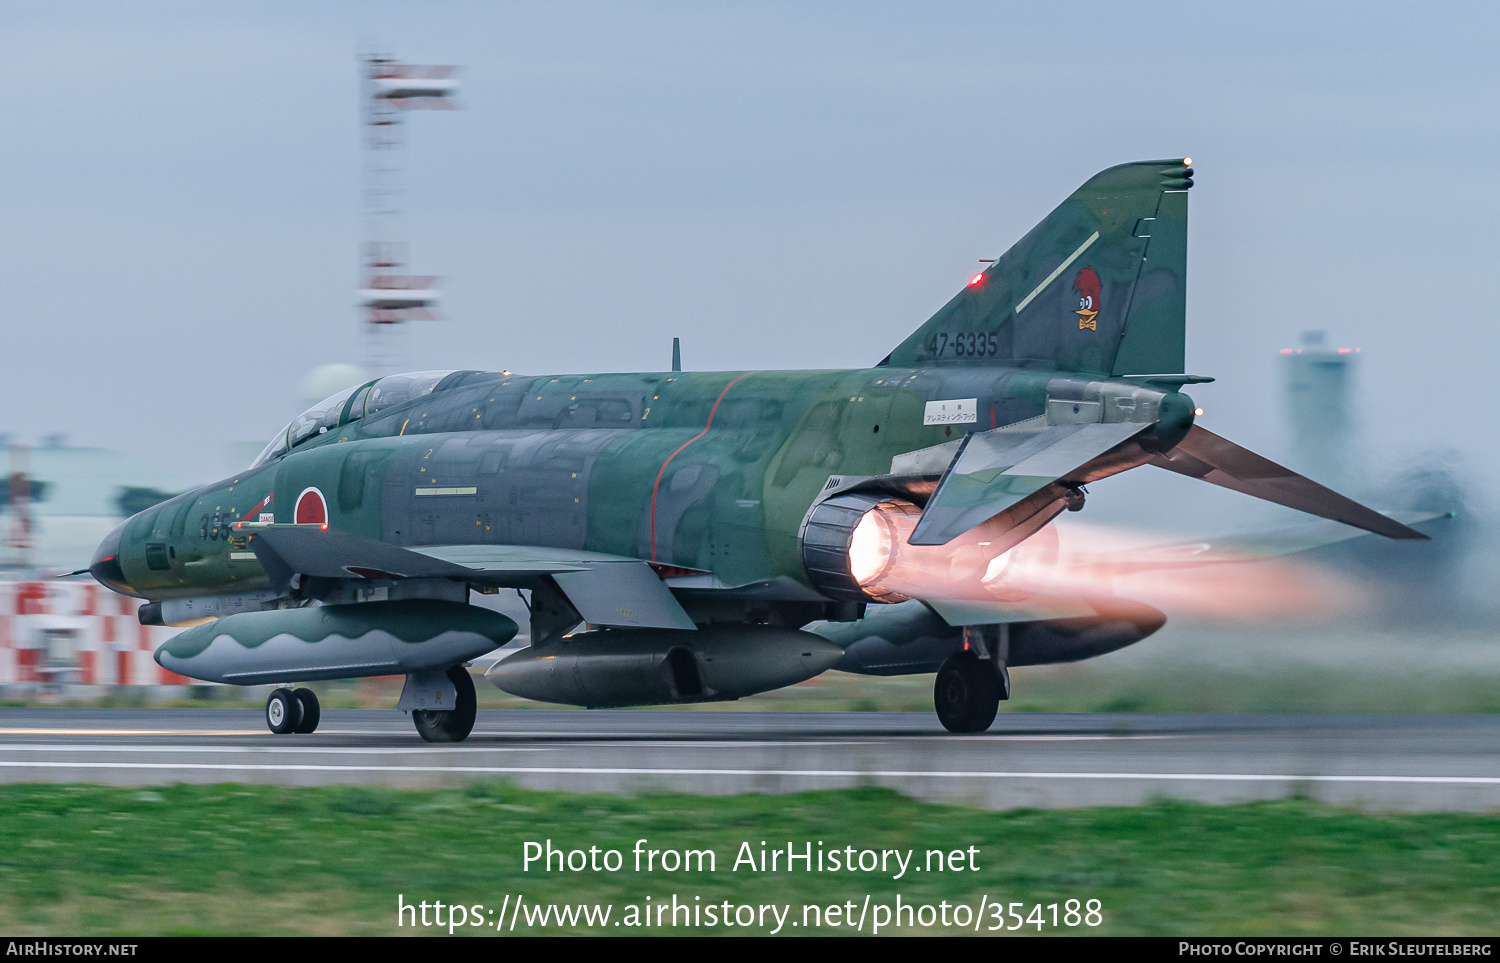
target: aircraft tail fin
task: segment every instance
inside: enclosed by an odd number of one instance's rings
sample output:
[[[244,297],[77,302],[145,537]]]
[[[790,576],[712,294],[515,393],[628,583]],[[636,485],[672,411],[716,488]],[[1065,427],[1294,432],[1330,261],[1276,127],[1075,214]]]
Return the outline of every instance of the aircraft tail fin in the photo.
[[[1184,373],[1187,192],[1194,182],[1190,158],[1127,163],[1097,173],[970,283],[881,363],[901,367],[972,364],[1003,364],[1110,375],[1177,374]]]

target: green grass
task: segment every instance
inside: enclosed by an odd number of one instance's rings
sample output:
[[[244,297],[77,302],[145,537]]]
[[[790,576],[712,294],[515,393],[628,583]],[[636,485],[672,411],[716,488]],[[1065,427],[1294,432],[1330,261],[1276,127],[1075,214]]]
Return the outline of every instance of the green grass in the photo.
[[[75,785],[0,786],[0,931],[17,935],[202,933],[396,934],[396,898],[499,906],[507,893],[538,901],[614,903],[616,915],[645,897],[753,904],[892,900],[977,903],[980,897],[1042,905],[1072,898],[1102,900],[1104,924],[1087,932],[1117,934],[1493,934],[1500,904],[1500,820],[1489,815],[1368,815],[1299,800],[1220,807],[1163,802],[1144,807],[994,813],[922,803],[879,788],[774,796],[594,795],[534,792],[495,782],[430,792],[350,787],[179,786],[133,789]],[[940,849],[978,848],[980,872],[911,873],[898,882],[880,874],[729,871],[740,841],[825,841],[830,847]],[[549,839],[562,848],[616,848],[626,853],[626,871],[592,873],[521,872],[522,842]],[[638,837],[659,848],[714,848],[720,861],[715,874],[631,873],[629,852]]]

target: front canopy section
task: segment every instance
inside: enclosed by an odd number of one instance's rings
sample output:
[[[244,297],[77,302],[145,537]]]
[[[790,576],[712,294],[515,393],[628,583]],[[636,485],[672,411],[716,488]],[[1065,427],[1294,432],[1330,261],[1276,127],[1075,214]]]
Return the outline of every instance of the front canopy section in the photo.
[[[310,407],[274,436],[249,468],[257,468],[271,461],[309,439],[382,410],[408,402],[431,393],[454,370],[444,369],[393,375],[347,388]]]

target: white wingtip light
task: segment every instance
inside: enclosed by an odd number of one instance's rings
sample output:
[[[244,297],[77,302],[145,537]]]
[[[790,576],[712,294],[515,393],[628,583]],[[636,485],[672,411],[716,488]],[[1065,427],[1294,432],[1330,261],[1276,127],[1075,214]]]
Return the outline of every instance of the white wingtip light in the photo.
[[[1192,157],[1185,157],[1183,160],[1183,165],[1186,167],[1192,167]]]

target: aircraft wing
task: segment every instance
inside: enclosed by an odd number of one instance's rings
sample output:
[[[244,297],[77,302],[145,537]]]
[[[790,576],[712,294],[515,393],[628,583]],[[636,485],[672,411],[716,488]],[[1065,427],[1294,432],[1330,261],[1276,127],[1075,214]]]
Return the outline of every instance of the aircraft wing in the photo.
[[[476,574],[472,569],[350,533],[315,525],[241,523],[236,529],[250,531],[249,545],[276,590],[283,590],[295,574],[319,578],[350,579],[460,578]]]
[[[539,578],[550,577],[586,622],[608,626],[695,629],[694,623],[651,567],[639,559],[575,550],[535,546],[475,545],[402,548],[333,529],[309,525],[245,525],[241,527],[251,533],[250,545],[275,589],[283,590],[295,574],[334,579],[447,578],[485,584],[519,586],[534,585]]]
[[[1184,440],[1170,451],[1155,458],[1152,464],[1226,488],[1395,539],[1426,540],[1428,536],[1362,505],[1280,465],[1270,461],[1195,424]]]
[[[438,559],[462,564],[478,571],[508,577],[527,572],[549,574],[583,619],[589,623],[609,626],[665,628],[695,630],[695,624],[649,564],[639,559],[583,551],[531,546],[467,545],[418,548],[413,551]]]
[[[908,542],[914,545],[942,545],[1051,486],[1058,489],[1054,494],[1059,500],[1068,493],[1055,481],[1150,427],[1146,422],[1000,428],[968,435],[925,508]],[[1049,503],[1054,499],[1037,496]]]

